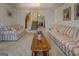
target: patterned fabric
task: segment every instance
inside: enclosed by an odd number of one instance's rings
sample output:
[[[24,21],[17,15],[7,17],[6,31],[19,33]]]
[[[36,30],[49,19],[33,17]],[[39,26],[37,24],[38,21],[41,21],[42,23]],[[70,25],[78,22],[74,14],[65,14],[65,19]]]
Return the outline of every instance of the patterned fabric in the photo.
[[[5,30],[0,29],[0,41],[11,41],[9,40],[13,41],[11,40],[17,40],[22,37],[25,33],[25,29],[20,25],[10,25],[3,27]]]
[[[2,36],[2,40],[4,41],[5,40],[16,40],[16,33],[11,31],[3,31],[1,32]]]
[[[66,55],[71,56],[71,55],[76,55],[79,56],[79,29],[77,29],[76,27],[71,27],[71,26],[68,27],[68,26],[67,26],[64,28],[63,26],[57,28],[59,30],[59,32],[56,31],[53,31],[53,28],[52,31],[49,31],[49,36],[50,36],[55,39],[53,39],[57,46],[63,51]],[[64,33],[61,33],[61,32],[64,32]],[[61,29],[61,28],[63,28]],[[63,30],[62,29],[63,29]],[[65,29],[65,30],[64,29]],[[64,30],[64,31],[63,31]]]
[[[72,37],[76,37],[77,35],[77,30],[79,29],[77,29],[74,27],[73,27],[70,32],[69,36]]]

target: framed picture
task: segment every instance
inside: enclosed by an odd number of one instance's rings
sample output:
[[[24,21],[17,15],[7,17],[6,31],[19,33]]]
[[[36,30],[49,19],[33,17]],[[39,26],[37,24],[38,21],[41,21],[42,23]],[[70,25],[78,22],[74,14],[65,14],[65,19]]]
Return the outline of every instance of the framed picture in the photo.
[[[74,10],[75,16],[74,14],[75,18],[74,16],[75,20],[79,20],[79,3],[78,3],[74,5]]]
[[[12,17],[12,12],[8,10],[7,11],[7,15],[8,17]]]
[[[63,20],[66,21],[71,20],[71,7],[69,7],[63,10]]]

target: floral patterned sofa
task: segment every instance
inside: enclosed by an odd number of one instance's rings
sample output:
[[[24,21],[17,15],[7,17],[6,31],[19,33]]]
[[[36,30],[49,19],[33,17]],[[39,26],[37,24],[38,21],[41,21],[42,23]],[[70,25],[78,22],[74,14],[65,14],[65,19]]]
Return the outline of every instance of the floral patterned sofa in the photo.
[[[76,56],[74,55],[79,56],[79,29],[77,27],[73,27],[64,25],[54,25],[48,32],[48,34],[50,37],[56,44],[65,54],[65,55],[72,56],[70,55]]]
[[[21,38],[26,32],[24,28],[22,28],[24,27],[18,24],[14,25],[9,25],[0,27],[0,41],[15,41]]]

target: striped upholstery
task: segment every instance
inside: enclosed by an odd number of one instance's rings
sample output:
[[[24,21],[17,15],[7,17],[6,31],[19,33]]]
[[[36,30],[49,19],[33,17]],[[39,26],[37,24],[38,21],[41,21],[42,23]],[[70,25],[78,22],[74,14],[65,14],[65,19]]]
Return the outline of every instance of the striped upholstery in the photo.
[[[50,35],[52,38],[56,38],[52,40],[54,40],[54,41],[61,50],[67,55],[78,55],[79,57],[79,29],[76,27],[69,26],[63,25],[57,25],[55,26],[57,30],[56,31],[53,27],[52,31],[47,32],[49,33],[49,37]],[[53,31],[53,29],[54,29],[54,30]]]
[[[2,40],[17,40],[16,35],[16,33],[11,31],[3,31],[1,32],[2,36]]]
[[[22,37],[25,33],[25,29],[20,25],[9,25],[4,27],[5,29],[4,30],[0,30],[0,41],[12,41],[13,39],[13,41],[16,40],[17,40]]]

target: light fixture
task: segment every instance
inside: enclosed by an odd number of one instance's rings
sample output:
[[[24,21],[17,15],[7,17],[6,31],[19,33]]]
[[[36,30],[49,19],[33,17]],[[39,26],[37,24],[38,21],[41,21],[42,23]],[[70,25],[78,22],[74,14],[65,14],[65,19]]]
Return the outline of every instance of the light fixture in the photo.
[[[39,7],[40,5],[40,3],[32,3],[32,6],[35,7]]]
[[[39,17],[42,15],[38,14],[38,18]]]

